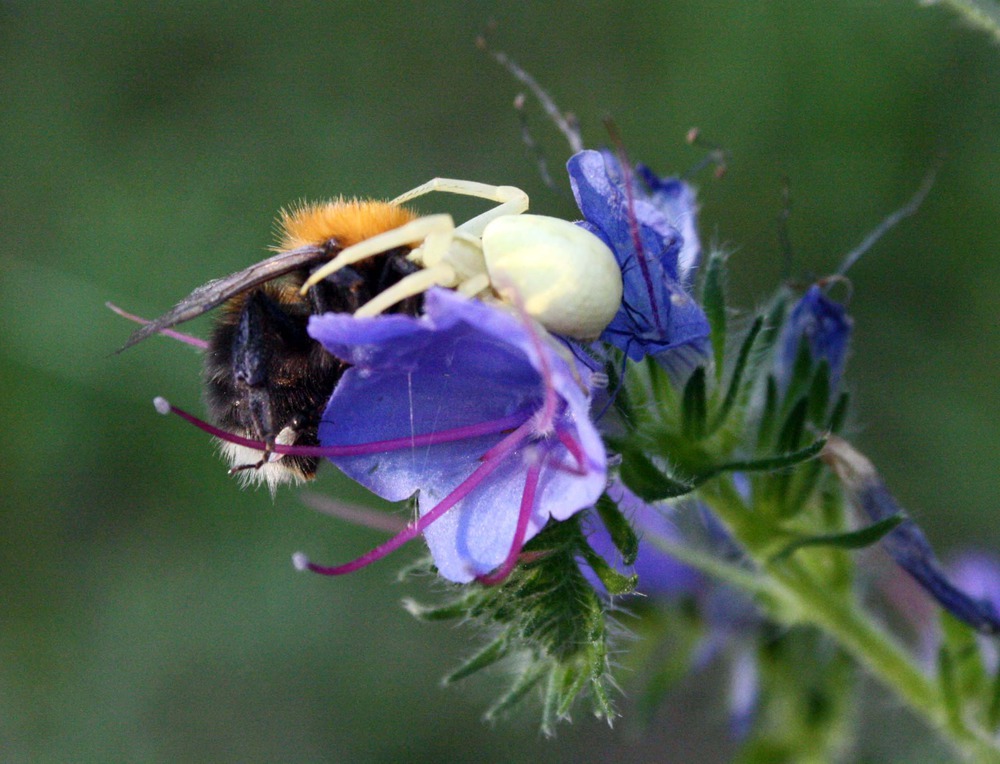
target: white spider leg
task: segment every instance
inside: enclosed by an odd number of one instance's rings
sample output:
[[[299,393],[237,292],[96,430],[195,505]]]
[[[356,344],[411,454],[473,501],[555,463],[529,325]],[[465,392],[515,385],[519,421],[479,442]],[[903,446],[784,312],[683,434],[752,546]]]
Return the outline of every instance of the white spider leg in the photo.
[[[354,317],[368,317],[377,315],[396,304],[409,297],[424,293],[433,286],[453,286],[457,280],[457,276],[453,268],[446,263],[441,263],[433,267],[422,269],[407,276],[392,286],[381,292],[354,312]]]
[[[426,194],[434,192],[442,192],[481,198],[499,203],[497,207],[474,217],[457,227],[457,231],[480,237],[485,226],[494,219],[507,215],[516,215],[526,211],[529,205],[528,195],[521,189],[510,186],[496,186],[472,181],[444,178],[435,178],[393,199],[391,203],[400,204]]]
[[[398,247],[432,239],[437,235],[445,239],[445,250],[454,228],[454,223],[450,215],[440,214],[418,218],[410,222],[362,241],[341,251],[337,256],[311,274],[301,288],[300,293],[305,294],[308,288],[343,268],[373,256]]]

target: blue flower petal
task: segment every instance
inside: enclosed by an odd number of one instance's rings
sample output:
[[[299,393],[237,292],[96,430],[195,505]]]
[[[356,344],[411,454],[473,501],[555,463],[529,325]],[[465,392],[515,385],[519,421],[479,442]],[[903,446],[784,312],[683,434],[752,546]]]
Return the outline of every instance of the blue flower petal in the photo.
[[[639,536],[639,547],[634,565],[630,569],[624,566],[609,533],[602,523],[595,522],[593,531],[588,537],[588,542],[595,551],[621,573],[638,575],[637,592],[642,595],[665,598],[698,593],[704,588],[705,582],[701,573],[662,550],[654,540],[658,538],[677,543],[683,542],[680,532],[667,515],[669,508],[665,506],[656,507],[640,499],[619,481],[615,481],[608,489],[608,494],[632,525]],[[599,589],[604,587],[596,576],[587,568],[588,579]]]
[[[613,251],[622,271],[624,292],[622,307],[600,338],[624,350],[634,361],[651,354],[667,366],[677,365],[677,372],[689,371],[707,359],[709,351],[709,325],[703,310],[687,291],[700,255],[693,192],[679,180],[658,178],[645,168],[640,169],[645,188],[633,180],[630,194],[625,187],[621,165],[611,153],[585,150],[571,157],[567,166],[574,195],[584,218],[582,225],[603,239]]]
[[[589,419],[589,399],[579,384],[591,374],[586,368],[572,368],[567,360],[513,313],[437,288],[426,293],[422,318],[394,315],[358,319],[338,313],[312,317],[309,333],[333,354],[352,365],[339,382],[319,427],[320,442],[326,446],[399,439],[497,420],[521,412],[526,419],[540,409],[545,393],[545,367],[558,402],[553,432],[539,433],[497,464],[487,480],[425,531],[426,540],[442,577],[465,583],[498,567],[511,549],[525,483],[528,459],[544,459],[527,538],[534,536],[551,517],[561,521],[595,502],[605,487],[606,459],[603,443]],[[494,434],[427,446],[331,460],[348,475],[382,497],[395,502],[417,494],[420,514],[426,514],[483,464],[482,457],[505,436]],[[582,471],[574,471],[576,460],[559,438],[559,431],[580,445],[585,461]]]
[[[879,542],[901,568],[910,574],[939,604],[958,618],[984,634],[1000,634],[1000,611],[992,599],[983,598],[961,588],[948,576],[937,559],[926,536],[912,519],[906,518]],[[860,508],[875,522],[905,513],[888,490],[871,463],[842,439],[830,436],[823,457],[831,462],[854,504]]]
[[[846,361],[853,323],[844,306],[828,298],[819,285],[812,285],[791,310],[782,333],[776,365],[776,375],[779,383],[783,389],[787,388],[801,344],[807,342],[814,363],[825,360],[829,366],[831,395],[836,393]]]

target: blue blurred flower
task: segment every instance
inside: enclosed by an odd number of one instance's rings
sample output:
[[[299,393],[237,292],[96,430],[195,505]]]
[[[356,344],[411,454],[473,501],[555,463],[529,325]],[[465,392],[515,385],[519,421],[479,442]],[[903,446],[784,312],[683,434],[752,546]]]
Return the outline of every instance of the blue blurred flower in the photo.
[[[845,364],[853,323],[844,306],[827,297],[820,285],[812,285],[790,311],[779,341],[776,363],[776,376],[782,390],[787,390],[802,343],[807,343],[814,365],[824,360],[828,364],[831,397],[836,393]]]
[[[607,492],[631,522],[639,537],[638,553],[633,567],[624,566],[608,532],[602,526],[596,527],[588,538],[591,547],[622,574],[638,574],[637,594],[645,596],[653,604],[670,602],[685,598],[695,602],[706,631],[693,655],[690,670],[698,673],[714,660],[723,660],[729,673],[730,726],[734,739],[743,739],[749,734],[760,703],[760,680],[757,662],[757,643],[761,618],[753,601],[743,592],[714,580],[665,551],[661,542],[673,544],[697,544],[715,555],[737,562],[743,557],[741,550],[713,513],[703,504],[688,508],[697,513],[702,531],[700,539],[696,542],[681,532],[670,516],[677,509],[665,504],[652,504],[645,502],[616,481]],[[595,574],[588,578],[600,589],[600,583]]]
[[[980,566],[975,576],[958,577],[943,570],[922,530],[905,513],[895,500],[869,460],[843,440],[835,436],[829,436],[823,457],[836,471],[852,502],[875,523],[902,514],[904,520],[881,539],[880,543],[898,565],[944,608],[958,618],[984,634],[1000,634],[1000,595],[996,588],[996,579],[983,574],[984,568]]]
[[[323,447],[413,438],[413,447],[331,459],[349,476],[390,502],[417,496],[422,530],[440,574],[460,584],[483,577],[500,566],[503,576],[512,568],[521,546],[551,519],[563,520],[594,503],[606,487],[606,456],[602,441],[589,418],[589,392],[580,385],[592,375],[516,315],[447,290],[434,289],[425,294],[424,316],[387,315],[360,319],[341,313],[311,317],[309,331],[327,350],[351,365],[339,382],[321,422],[318,436]],[[466,432],[458,440],[448,435],[458,428]]]
[[[669,516],[670,507],[652,505],[639,498],[619,481],[615,480],[606,492],[628,520],[639,537],[638,551],[634,564],[629,568],[623,565],[620,554],[604,524],[597,523],[588,537],[588,544],[604,559],[623,574],[635,574],[639,577],[636,593],[655,598],[670,598],[685,595],[692,595],[702,590],[706,581],[700,572],[676,559],[656,544],[657,539],[678,543],[683,543],[682,535]],[[597,589],[603,589],[601,581],[588,570],[588,577]]]
[[[621,164],[612,153],[584,150],[572,156],[567,165],[574,196],[585,220],[580,224],[603,239],[615,254],[622,272],[624,290],[622,307],[600,338],[622,349],[634,361],[651,354],[668,369],[681,375],[707,360],[709,349],[709,325],[703,310],[688,292],[700,257],[700,245],[696,230],[696,210],[693,190],[679,179],[660,178],[641,165],[636,173]]]
[[[956,586],[978,600],[989,602],[1000,613],[1000,560],[995,554],[979,551],[966,551],[951,562],[948,567]]]

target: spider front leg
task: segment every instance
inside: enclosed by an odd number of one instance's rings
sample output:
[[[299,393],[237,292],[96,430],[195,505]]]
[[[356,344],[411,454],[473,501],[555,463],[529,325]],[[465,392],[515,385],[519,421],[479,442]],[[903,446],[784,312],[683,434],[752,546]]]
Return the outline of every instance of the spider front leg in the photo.
[[[309,288],[345,267],[402,246],[415,246],[422,242],[421,248],[425,249],[430,246],[433,252],[446,251],[455,231],[454,223],[450,215],[440,214],[419,218],[394,229],[373,236],[343,250],[326,264],[314,271],[301,287],[300,293],[304,295]]]
[[[462,287],[467,279],[466,274],[458,272],[447,256],[456,231],[451,215],[441,214],[416,219],[404,225],[369,238],[343,250],[328,263],[312,273],[300,289],[303,294],[312,286],[350,265],[402,246],[412,246],[419,242],[423,243],[408,256],[422,267],[379,294],[355,311],[354,315],[360,317],[377,315],[407,298],[421,294],[433,286]]]
[[[472,218],[457,227],[456,232],[477,238],[481,237],[486,225],[497,218],[509,215],[518,215],[528,210],[530,197],[522,190],[511,186],[497,186],[466,180],[443,178],[435,178],[393,199],[391,204],[401,204],[428,193],[439,192],[475,197],[497,202],[498,206]]]

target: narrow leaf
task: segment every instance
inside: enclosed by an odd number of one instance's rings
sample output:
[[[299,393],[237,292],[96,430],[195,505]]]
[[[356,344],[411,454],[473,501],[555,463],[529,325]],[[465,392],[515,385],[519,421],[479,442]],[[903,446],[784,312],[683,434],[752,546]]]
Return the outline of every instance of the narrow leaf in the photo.
[[[802,536],[789,543],[780,551],[771,558],[771,562],[777,562],[786,558],[801,548],[815,546],[827,546],[845,549],[857,549],[864,548],[876,543],[901,523],[905,518],[900,515],[894,515],[855,531],[809,536]]]
[[[727,324],[725,290],[726,286],[726,257],[721,251],[715,251],[710,255],[706,268],[702,291],[702,303],[710,328],[710,339],[714,354],[716,377],[721,379],[726,342]]]
[[[403,600],[402,604],[405,610],[419,620],[430,622],[450,620],[464,617],[468,614],[469,598],[463,598],[438,606],[424,605],[412,599],[407,598]]]
[[[824,358],[817,366],[810,385],[808,396],[808,420],[817,426],[823,426],[830,397],[830,366]]]
[[[691,440],[700,440],[704,435],[706,430],[707,408],[706,373],[704,367],[699,367],[691,375],[684,389],[682,403],[682,430],[685,437]]]
[[[491,642],[443,678],[443,683],[447,685],[454,683],[491,665],[504,658],[509,652],[509,644],[505,638],[501,637]]]
[[[607,590],[609,594],[616,596],[628,594],[634,591],[638,581],[638,575],[627,576],[613,569],[605,560],[586,544],[581,545],[580,552],[587,563],[598,577]]]
[[[947,647],[943,646],[938,650],[938,663],[939,681],[946,711],[953,725],[961,726],[961,701],[956,682],[954,666],[951,654]]]
[[[850,398],[849,394],[845,392],[840,394],[837,400],[830,417],[826,425],[826,430],[835,434],[840,432],[846,419]]]
[[[789,412],[783,423],[777,439],[776,450],[780,452],[792,451],[798,448],[802,440],[806,422],[807,410],[807,398],[801,397]]]
[[[709,477],[724,472],[756,472],[773,471],[790,467],[813,458],[820,454],[826,444],[826,438],[821,438],[808,446],[798,450],[760,459],[728,462],[699,477],[694,483],[699,484]]]
[[[666,475],[644,454],[636,449],[622,454],[622,462],[619,473],[622,480],[628,488],[640,498],[649,502],[678,497],[691,492],[694,486],[690,483],[672,478]]]
[[[609,533],[613,543],[621,556],[624,564],[628,566],[634,564],[638,551],[639,539],[632,526],[623,514],[616,503],[605,493],[598,501],[595,508],[602,522]]]
[[[763,325],[763,317],[758,316],[744,340],[741,346],[735,367],[722,405],[719,410],[711,428],[712,433],[724,424],[738,396],[750,353]]]
[[[544,676],[546,672],[548,664],[540,663],[535,663],[519,674],[512,685],[506,691],[484,714],[484,718],[488,721],[494,720],[513,707],[529,692],[533,689]]]

